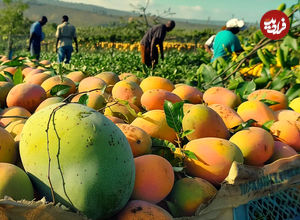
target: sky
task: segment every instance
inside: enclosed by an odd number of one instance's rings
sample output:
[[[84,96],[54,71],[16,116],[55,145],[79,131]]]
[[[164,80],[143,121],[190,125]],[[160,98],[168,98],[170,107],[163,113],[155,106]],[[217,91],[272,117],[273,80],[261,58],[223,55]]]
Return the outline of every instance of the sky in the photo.
[[[253,23],[258,22],[264,13],[270,10],[276,9],[281,3],[285,3],[289,6],[298,2],[298,0],[288,0],[284,1],[280,0],[149,0],[148,12],[155,14],[161,13],[165,10],[171,9],[171,12],[175,14],[169,17],[178,18],[190,19],[209,20],[216,20],[225,21],[234,17]],[[139,6],[145,6],[147,0],[61,0],[64,1],[98,5],[107,8],[133,12],[134,8],[132,5]]]

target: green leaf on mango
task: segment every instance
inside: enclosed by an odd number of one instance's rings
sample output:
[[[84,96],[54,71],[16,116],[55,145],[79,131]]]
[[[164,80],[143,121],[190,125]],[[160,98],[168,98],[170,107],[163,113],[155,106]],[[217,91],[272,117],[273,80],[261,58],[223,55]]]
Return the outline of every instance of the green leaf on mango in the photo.
[[[165,147],[171,149],[172,152],[175,152],[176,148],[176,146],[172,143],[166,140],[164,140],[156,138],[151,138],[152,140],[152,146],[161,147]]]
[[[181,138],[183,138],[187,136],[188,135],[192,134],[195,130],[187,130],[185,131],[181,134]]]
[[[5,66],[14,67],[19,67],[23,65],[23,61],[22,60],[18,60],[14,59],[15,60],[12,60],[8,62],[5,63]]]
[[[78,103],[83,105],[87,105],[89,98],[89,94],[84,94],[79,98]]]
[[[187,150],[183,150],[183,152],[187,157],[191,159],[198,160],[198,159],[194,152]]]
[[[51,96],[62,96],[66,94],[70,91],[71,86],[67,85],[55,85],[55,86],[51,88],[50,93]]]
[[[23,83],[23,77],[21,68],[18,68],[14,74],[13,77],[13,81],[14,85],[16,85],[22,83]]]
[[[6,76],[13,81],[13,76],[10,72],[4,71],[4,75]]]
[[[0,81],[8,82],[7,81],[7,80],[4,76],[0,74]]]
[[[231,129],[230,128],[230,132],[234,134],[235,133],[246,128],[253,126],[253,123],[257,122],[257,121],[253,119],[251,119],[247,120],[246,122],[244,122],[241,124]]]
[[[267,99],[261,99],[258,101],[262,102],[268,106],[270,106],[274,105],[279,104],[279,102]]]
[[[117,99],[118,103],[119,103],[125,106],[132,116],[137,117],[138,117],[137,113],[136,112],[130,105],[128,101],[124,100]]]
[[[276,120],[272,120],[265,122],[262,126],[262,128],[269,132],[270,132],[270,129],[273,124],[275,121]]]
[[[178,102],[173,104],[173,103],[167,100],[165,100],[164,105],[164,110],[166,117],[167,124],[172,128],[178,133],[180,133],[182,128],[182,121],[184,113],[183,112],[183,106],[184,102]]]

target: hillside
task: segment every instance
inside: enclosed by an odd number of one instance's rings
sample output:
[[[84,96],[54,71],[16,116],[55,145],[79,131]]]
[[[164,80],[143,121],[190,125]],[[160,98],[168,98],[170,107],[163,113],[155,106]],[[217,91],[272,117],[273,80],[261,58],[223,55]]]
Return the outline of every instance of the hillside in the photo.
[[[113,24],[117,24],[128,20],[128,18],[138,16],[135,14],[130,12],[122,11],[91,5],[75,3],[64,2],[56,0],[50,0],[52,1],[44,0],[23,0],[29,5],[29,9],[25,11],[25,16],[33,21],[39,19],[43,15],[47,16],[50,23],[60,23],[62,15],[66,14],[70,17],[70,21],[75,25],[79,27],[82,26],[96,26],[100,25],[105,26]],[[192,21],[181,19],[174,19],[177,23],[176,27],[180,29],[198,29],[213,28],[217,28],[220,26],[216,24],[208,24],[204,21],[198,23],[194,21]],[[3,7],[2,0],[0,0],[0,8]]]
[[[118,17],[118,13],[113,10],[108,10],[104,8],[100,7],[92,7],[88,5],[80,4],[76,4],[57,1],[37,0],[31,0],[29,1],[23,1],[28,3],[30,7],[25,13],[25,16],[32,20],[36,20],[42,15],[47,16],[50,23],[60,23],[62,15],[66,14],[69,16],[72,23],[77,26],[88,26],[107,25],[113,23],[119,23],[122,19],[126,19],[125,14],[120,12]]]
[[[43,4],[52,5],[56,6],[70,8],[85,11],[91,12],[99,14],[107,15],[120,16],[132,16],[132,14],[131,12],[123,11],[112,9],[104,8],[104,7],[86,4],[78,3],[65,2],[60,0],[24,0],[24,2],[26,2],[30,4]]]

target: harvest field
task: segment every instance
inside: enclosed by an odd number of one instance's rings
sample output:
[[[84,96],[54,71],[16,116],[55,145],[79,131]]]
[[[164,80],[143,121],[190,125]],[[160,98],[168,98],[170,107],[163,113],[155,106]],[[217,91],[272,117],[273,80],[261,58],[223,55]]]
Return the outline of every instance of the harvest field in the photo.
[[[252,211],[251,219],[292,219],[300,216],[300,165],[300,85],[299,22],[294,14],[299,12],[299,3],[286,9],[284,3],[278,7],[289,16],[292,24],[289,33],[283,39],[274,41],[264,37],[260,30],[253,27],[239,36],[244,52],[239,54],[233,53],[226,60],[221,57],[210,63],[211,57],[203,48],[203,40],[215,30],[208,30],[181,34],[191,38],[186,42],[169,39],[164,42],[165,56],[154,69],[141,64],[139,43],[118,37],[112,41],[107,41],[111,36],[105,36],[102,40],[79,38],[79,53],[72,53],[71,64],[58,64],[52,41],[43,43],[48,47],[42,51],[40,60],[33,59],[23,47],[10,58],[3,53],[0,58],[0,219],[34,219],[118,219],[122,220],[141,219],[175,219],[181,217],[196,219],[208,219],[207,211],[218,199],[223,189],[237,179],[242,178],[241,196],[256,190],[260,194],[259,187],[270,187],[270,194],[277,193],[276,189],[293,189],[295,202],[288,205],[275,201],[269,210]],[[235,178],[235,167],[240,167],[250,172]],[[252,187],[259,178],[262,174],[263,186]],[[26,207],[19,200],[36,200]],[[224,198],[220,203],[226,204],[231,200]],[[258,169],[254,176],[249,174],[254,169]],[[63,205],[63,209],[53,206],[57,204]],[[288,175],[278,175],[285,171]],[[211,219],[221,219],[221,215]],[[38,201],[45,197],[44,202]],[[286,182],[284,178],[292,179]],[[34,204],[40,204],[39,209]],[[46,209],[45,203],[50,204]]]

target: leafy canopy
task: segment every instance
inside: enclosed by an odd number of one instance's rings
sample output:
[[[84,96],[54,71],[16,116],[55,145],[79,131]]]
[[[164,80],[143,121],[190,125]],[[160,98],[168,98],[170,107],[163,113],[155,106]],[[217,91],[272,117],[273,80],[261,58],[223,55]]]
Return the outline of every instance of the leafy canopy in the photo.
[[[12,1],[14,0],[3,0],[4,6],[5,6],[0,12],[0,30],[3,36],[14,35],[26,33],[29,31],[26,27],[28,27],[30,23],[28,19],[25,19],[23,14],[24,12],[28,7],[29,6],[21,1],[23,0]]]

